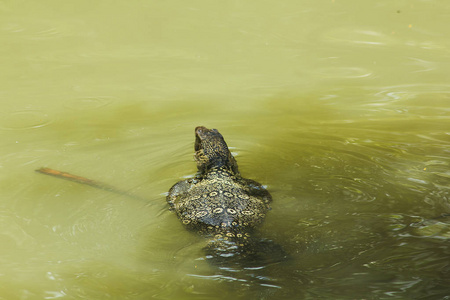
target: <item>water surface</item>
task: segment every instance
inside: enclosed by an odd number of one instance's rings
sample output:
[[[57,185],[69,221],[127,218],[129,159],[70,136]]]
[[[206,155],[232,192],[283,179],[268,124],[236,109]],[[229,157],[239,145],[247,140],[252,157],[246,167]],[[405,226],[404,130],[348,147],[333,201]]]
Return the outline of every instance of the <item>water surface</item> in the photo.
[[[45,1],[0,1],[0,66],[0,170],[0,299],[436,299],[450,298],[450,239],[449,214],[450,100],[449,5],[444,1],[294,1],[224,2],[192,1],[140,1],[113,3],[106,1]],[[204,240],[185,230],[165,202],[165,193],[177,181],[196,172],[193,157],[194,127],[200,125],[219,129],[236,156],[242,175],[267,185],[275,200],[260,234],[282,245],[291,258],[286,262],[250,267],[217,268],[204,260]],[[146,199],[138,200],[34,173],[39,167],[51,167],[111,184]]]

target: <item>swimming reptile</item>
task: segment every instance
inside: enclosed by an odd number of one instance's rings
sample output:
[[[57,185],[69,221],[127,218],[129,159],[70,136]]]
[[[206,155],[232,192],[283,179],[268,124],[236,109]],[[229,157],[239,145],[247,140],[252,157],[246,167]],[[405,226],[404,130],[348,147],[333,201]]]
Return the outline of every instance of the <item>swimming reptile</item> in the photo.
[[[254,237],[254,231],[264,220],[272,199],[270,193],[259,183],[253,180],[244,178],[239,173],[237,162],[229,150],[223,137],[218,130],[201,126],[195,128],[195,159],[197,164],[198,172],[194,178],[180,181],[170,188],[167,198],[167,202],[187,229],[197,232],[210,240],[206,248],[207,256],[216,260],[233,257],[239,261],[261,260],[261,256],[267,255],[268,251],[277,248],[276,252],[281,253],[280,247],[270,241]]]

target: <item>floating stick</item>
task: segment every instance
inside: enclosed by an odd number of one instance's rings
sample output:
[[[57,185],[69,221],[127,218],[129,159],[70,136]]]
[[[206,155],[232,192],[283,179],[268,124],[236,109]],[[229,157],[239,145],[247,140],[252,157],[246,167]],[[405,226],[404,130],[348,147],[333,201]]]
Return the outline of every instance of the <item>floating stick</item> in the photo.
[[[125,191],[116,188],[107,184],[82,177],[65,172],[60,171],[49,168],[41,168],[34,171],[47,175],[71,181],[82,184],[89,185],[89,186],[104,190],[115,193],[128,196],[136,199],[143,200],[148,202],[148,200]]]

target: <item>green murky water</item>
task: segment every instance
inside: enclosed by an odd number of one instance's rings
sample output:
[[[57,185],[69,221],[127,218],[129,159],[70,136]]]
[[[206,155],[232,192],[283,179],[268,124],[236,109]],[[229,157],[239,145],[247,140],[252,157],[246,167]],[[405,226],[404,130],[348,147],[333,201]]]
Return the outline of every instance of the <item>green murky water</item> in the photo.
[[[449,2],[443,1],[221,1],[133,1],[118,3],[107,1],[0,1],[0,192],[0,299],[450,299],[450,219],[439,215],[450,212],[450,82]],[[242,174],[267,185],[275,201],[260,233],[282,245],[292,258],[287,262],[253,268],[221,269],[204,262],[203,239],[185,231],[165,203],[165,193],[176,181],[195,172],[193,156],[194,127],[200,124],[219,129],[236,155]],[[106,182],[148,199],[141,201],[34,173],[35,169],[46,166]]]

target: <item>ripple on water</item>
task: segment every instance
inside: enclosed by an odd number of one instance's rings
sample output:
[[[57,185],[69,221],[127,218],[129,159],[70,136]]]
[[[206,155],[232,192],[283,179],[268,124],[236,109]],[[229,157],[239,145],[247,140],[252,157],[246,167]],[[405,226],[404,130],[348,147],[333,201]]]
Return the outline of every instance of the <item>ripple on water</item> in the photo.
[[[448,96],[450,92],[450,85],[446,84],[407,84],[403,85],[399,85],[391,86],[384,87],[382,91],[376,95],[386,96],[392,99],[397,100],[405,99],[405,95],[410,95],[414,96],[422,94],[444,94]]]
[[[437,113],[435,116],[444,115],[450,110],[450,85],[444,84],[407,84],[403,85],[389,86],[382,88],[380,92],[375,93],[377,101],[367,105],[376,106],[390,105],[394,102],[404,105],[406,104],[409,108],[425,108],[427,110],[421,109],[422,113],[428,112]]]
[[[431,238],[445,240],[450,240],[450,224],[445,222],[441,222],[438,220],[434,220],[426,220],[413,226],[413,233],[418,236]]]
[[[336,68],[331,67],[327,67],[325,68],[320,68],[317,72],[320,77],[327,78],[335,78],[352,79],[369,77],[374,73],[370,70],[358,67],[334,67]]]
[[[99,96],[95,97],[89,97],[73,99],[67,101],[64,106],[67,108],[75,110],[92,110],[101,108],[106,106],[110,104],[115,101],[115,97],[103,96]]]
[[[4,33],[13,35],[18,38],[29,40],[46,40],[62,38],[69,36],[78,35],[82,32],[88,32],[79,29],[84,26],[84,24],[77,20],[65,20],[60,24],[51,19],[46,19],[44,18],[39,20],[36,19],[31,21],[27,20],[22,21],[20,20],[14,20],[14,22],[10,22],[1,27],[1,28]]]
[[[377,31],[351,28],[343,27],[345,28],[338,28],[332,29],[324,34],[322,37],[322,41],[328,42],[343,43],[347,45],[350,44],[365,46],[382,46],[393,43],[393,39],[389,36]]]
[[[51,123],[52,121],[49,116],[45,113],[41,111],[37,110],[25,110],[19,111],[9,113],[3,115],[0,121],[0,128],[8,130],[18,130],[38,128],[43,127]]]

